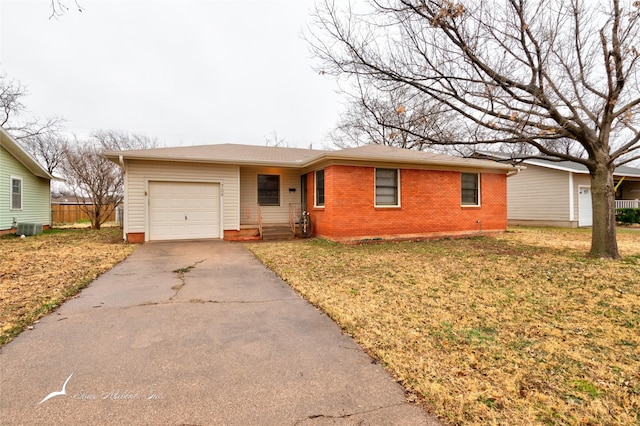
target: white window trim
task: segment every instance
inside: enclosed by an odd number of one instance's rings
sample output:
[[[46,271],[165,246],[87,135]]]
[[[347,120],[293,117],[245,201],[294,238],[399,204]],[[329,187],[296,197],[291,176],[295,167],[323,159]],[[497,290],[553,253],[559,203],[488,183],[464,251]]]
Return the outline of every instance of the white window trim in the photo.
[[[460,172],[462,177],[462,174],[475,174],[477,177],[478,204],[462,204],[462,182],[460,179],[460,203],[461,207],[466,208],[474,208],[481,207],[481,173],[464,172]]]
[[[325,171],[325,169],[320,169],[322,170],[317,170],[313,172],[314,178],[314,208],[324,208],[326,203],[326,194],[325,197],[325,203],[321,205],[318,204],[317,199],[317,172],[321,171]],[[325,174],[324,173],[326,179],[326,174],[326,172]],[[325,179],[325,183],[326,183],[326,180]],[[325,188],[326,188],[326,185],[325,184]]]
[[[381,167],[379,168],[374,168],[374,178],[373,182],[374,200],[374,208],[401,208],[401,181],[400,168],[395,168],[397,175],[397,204],[393,205],[377,205],[376,183],[377,169],[395,169],[392,167]]]
[[[22,211],[24,206],[24,188],[23,181],[22,177],[16,176],[10,176],[9,184],[10,186],[9,190],[10,204],[10,210],[15,211]],[[13,205],[13,181],[15,180],[20,181],[20,207],[16,209]]]

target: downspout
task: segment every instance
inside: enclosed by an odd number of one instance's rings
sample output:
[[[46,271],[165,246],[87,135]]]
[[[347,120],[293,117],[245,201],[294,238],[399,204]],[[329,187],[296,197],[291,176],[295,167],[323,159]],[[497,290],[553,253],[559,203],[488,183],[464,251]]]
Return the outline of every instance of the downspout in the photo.
[[[526,166],[514,166],[515,168],[515,170],[505,173],[507,178],[517,175],[522,169],[526,169]],[[480,232],[482,232],[482,225],[479,219],[478,221],[480,228]],[[508,198],[508,189],[507,191],[507,200]],[[507,211],[507,215],[508,217],[508,213]]]
[[[122,219],[122,234],[123,232],[122,239],[123,241],[127,241],[127,239],[125,227],[125,219],[124,214],[125,216],[124,199],[123,201],[123,205],[121,221]],[[119,155],[118,158],[119,164],[121,167],[123,175],[125,174],[126,170],[123,158],[123,155]],[[117,210],[117,205],[116,208]]]

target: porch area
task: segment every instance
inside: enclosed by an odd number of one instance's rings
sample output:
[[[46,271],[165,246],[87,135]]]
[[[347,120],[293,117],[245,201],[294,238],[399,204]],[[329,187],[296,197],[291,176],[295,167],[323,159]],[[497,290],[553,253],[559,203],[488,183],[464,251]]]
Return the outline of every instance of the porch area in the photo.
[[[617,211],[617,209],[628,208],[640,208],[640,201],[639,199],[635,199],[633,200],[615,200],[615,207]]]
[[[255,240],[269,241],[288,240],[302,236],[300,225],[300,221],[302,210],[301,203],[289,203],[288,208],[288,222],[284,223],[264,223],[263,213],[261,207],[257,204],[249,204],[245,203],[241,205],[241,229],[238,231],[225,231],[225,239],[238,241]]]

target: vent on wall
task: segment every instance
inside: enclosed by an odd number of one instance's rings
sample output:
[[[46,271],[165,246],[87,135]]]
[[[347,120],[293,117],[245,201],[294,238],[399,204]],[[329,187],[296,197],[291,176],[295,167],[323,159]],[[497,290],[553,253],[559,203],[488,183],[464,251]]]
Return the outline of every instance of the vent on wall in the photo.
[[[18,223],[17,228],[16,234],[18,235],[33,236],[43,232],[43,224],[27,223]]]

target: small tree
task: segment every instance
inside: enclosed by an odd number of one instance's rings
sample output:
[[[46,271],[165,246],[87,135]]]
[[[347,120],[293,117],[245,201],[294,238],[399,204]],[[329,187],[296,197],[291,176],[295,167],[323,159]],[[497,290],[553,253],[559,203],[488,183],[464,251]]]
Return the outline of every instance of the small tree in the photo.
[[[102,156],[102,147],[94,141],[77,141],[73,144],[68,145],[65,151],[65,161],[63,167],[67,185],[78,200],[85,200],[80,205],[80,209],[86,213],[90,219],[92,228],[99,229],[113,212],[117,205],[121,203],[123,199],[122,189],[123,183],[123,176],[118,166]]]
[[[140,149],[156,147],[157,143],[155,139],[142,135],[129,134],[122,132],[100,130],[93,133],[92,138],[85,141],[77,141],[66,146],[63,169],[67,184],[76,197],[87,202],[79,206],[90,218],[92,228],[99,229],[123,200],[123,172],[119,166],[102,155],[104,151],[114,151],[130,149]]]

